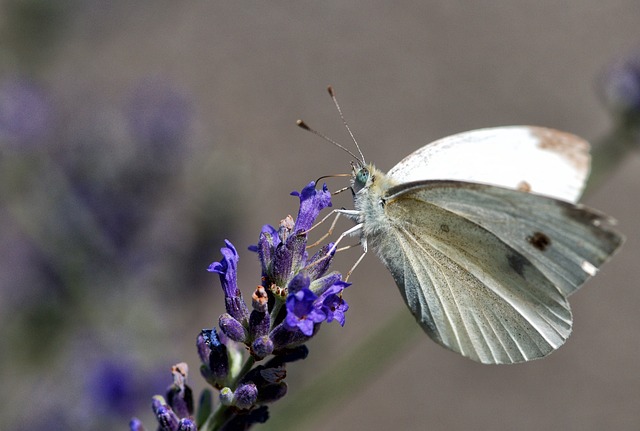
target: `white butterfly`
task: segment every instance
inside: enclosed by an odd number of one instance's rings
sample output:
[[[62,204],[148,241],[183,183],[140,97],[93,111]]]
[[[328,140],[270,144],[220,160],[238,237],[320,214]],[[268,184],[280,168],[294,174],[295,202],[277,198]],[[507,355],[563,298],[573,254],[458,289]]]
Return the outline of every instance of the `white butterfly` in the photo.
[[[355,210],[336,210],[358,223],[340,236],[336,243],[346,235],[359,234],[364,251],[371,245],[391,273],[406,303],[420,325],[434,341],[473,360],[488,364],[518,363],[546,356],[564,343],[572,330],[572,316],[567,298],[598,270],[622,244],[624,238],[609,227],[614,221],[605,215],[577,204],[590,170],[589,144],[579,137],[552,129],[526,126],[513,126],[470,131],[435,141],[409,155],[386,174],[361,160],[354,164],[351,185],[354,195]]]

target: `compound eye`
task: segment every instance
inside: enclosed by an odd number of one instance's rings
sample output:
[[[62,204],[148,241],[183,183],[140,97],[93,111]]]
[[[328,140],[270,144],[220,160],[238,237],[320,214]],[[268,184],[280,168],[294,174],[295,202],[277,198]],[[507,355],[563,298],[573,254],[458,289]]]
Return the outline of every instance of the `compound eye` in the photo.
[[[368,179],[369,181],[370,174],[367,168],[361,168],[356,174],[354,182],[354,186],[355,192],[357,192],[366,186]]]

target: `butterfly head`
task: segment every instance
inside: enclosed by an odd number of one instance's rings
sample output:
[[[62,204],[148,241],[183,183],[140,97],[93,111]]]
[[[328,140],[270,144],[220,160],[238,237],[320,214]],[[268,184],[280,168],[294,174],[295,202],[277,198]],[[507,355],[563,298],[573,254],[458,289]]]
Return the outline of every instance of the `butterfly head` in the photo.
[[[351,185],[353,192],[357,194],[359,192],[363,189],[367,188],[371,185],[372,177],[370,168],[365,166],[359,162],[352,162],[352,174]]]

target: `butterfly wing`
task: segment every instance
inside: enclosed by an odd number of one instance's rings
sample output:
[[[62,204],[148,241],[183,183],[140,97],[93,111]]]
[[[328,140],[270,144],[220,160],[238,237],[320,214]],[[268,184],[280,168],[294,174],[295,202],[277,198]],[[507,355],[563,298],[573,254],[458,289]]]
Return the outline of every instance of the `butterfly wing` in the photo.
[[[621,237],[604,227],[606,220],[593,212],[545,197],[482,185],[450,181],[426,181],[396,186],[387,191],[384,201],[387,226],[370,235],[369,239],[396,281],[408,306],[425,331],[438,343],[474,360],[485,363],[517,363],[545,356],[563,344],[571,332],[572,318],[565,292],[576,288],[620,245]],[[574,251],[561,262],[572,267],[567,272],[573,274],[580,270],[587,275],[574,275],[567,284],[577,284],[573,289],[556,287],[556,280],[548,275],[556,271],[560,278],[559,265],[549,265],[550,259],[567,254],[569,249]],[[484,219],[495,216],[494,208],[500,207],[518,214],[531,213],[525,224],[532,229],[520,231],[511,225],[513,217],[505,216],[490,224]],[[464,196],[471,208],[477,208],[477,215],[470,217],[462,210],[447,209],[448,203],[461,197],[457,190],[469,191]],[[538,235],[536,242],[530,239],[536,232],[545,233],[550,241],[547,245]]]
[[[491,232],[511,248],[525,256],[565,295],[570,295],[588,279],[596,274],[598,268],[605,263],[623,242],[623,238],[609,227],[616,222],[612,218],[588,208],[545,197],[516,192],[503,188],[449,181],[435,181],[427,187],[417,186],[423,199],[460,216]],[[406,185],[400,187],[408,191],[415,186]]]
[[[414,181],[447,179],[488,184],[544,195],[575,203],[581,196],[590,168],[589,143],[574,135],[547,128],[529,126],[511,126],[475,130],[454,135],[433,142],[417,150],[404,159],[389,171],[388,175],[399,183],[405,183]]]

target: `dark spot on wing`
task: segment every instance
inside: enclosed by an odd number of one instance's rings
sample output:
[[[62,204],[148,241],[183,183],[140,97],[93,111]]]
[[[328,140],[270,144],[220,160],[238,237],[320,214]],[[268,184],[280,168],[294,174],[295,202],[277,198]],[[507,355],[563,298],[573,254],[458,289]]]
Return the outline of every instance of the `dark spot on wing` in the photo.
[[[507,256],[508,263],[511,268],[517,273],[521,276],[524,276],[523,271],[524,267],[527,262],[521,255],[517,254],[512,254]]]
[[[550,238],[542,232],[534,232],[534,234],[528,237],[527,236],[527,241],[537,249],[541,251],[545,251],[549,246],[551,242]]]
[[[449,226],[446,224],[441,224],[440,228],[443,232],[448,233],[450,230]]]

